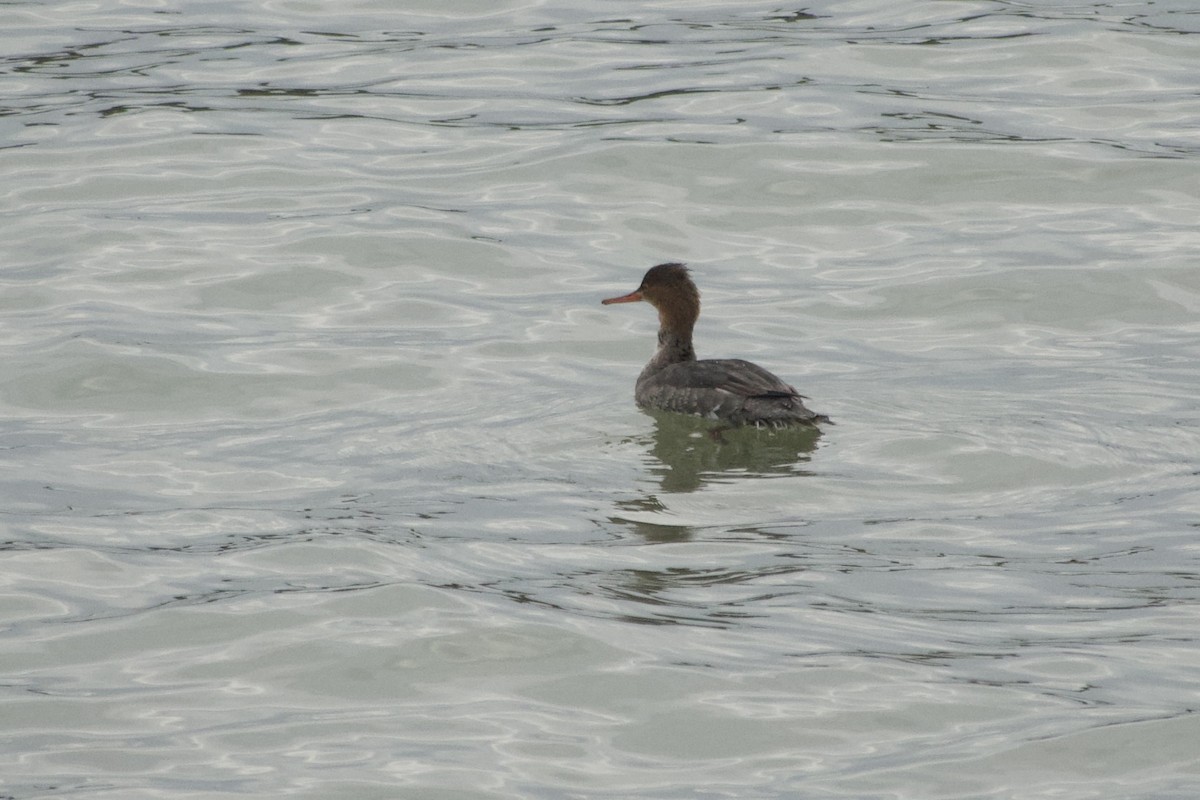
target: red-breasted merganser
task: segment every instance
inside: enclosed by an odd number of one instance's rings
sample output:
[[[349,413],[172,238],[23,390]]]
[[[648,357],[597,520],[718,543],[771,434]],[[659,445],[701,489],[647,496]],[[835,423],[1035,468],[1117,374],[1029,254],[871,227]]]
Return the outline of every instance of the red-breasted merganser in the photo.
[[[638,289],[628,294],[603,300],[604,305],[646,300],[657,309],[660,322],[657,351],[636,380],[635,399],[640,406],[715,418],[727,424],[781,427],[794,425],[811,426],[830,420],[808,409],[796,389],[760,366],[742,359],[717,359],[697,360],[692,343],[693,328],[700,311],[700,295],[685,266],[679,263],[665,263],[648,269]]]

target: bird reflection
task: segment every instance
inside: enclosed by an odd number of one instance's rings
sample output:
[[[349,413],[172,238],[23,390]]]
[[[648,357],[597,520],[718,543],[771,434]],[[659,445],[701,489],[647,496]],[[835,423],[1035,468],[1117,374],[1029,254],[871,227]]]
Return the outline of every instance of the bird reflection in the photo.
[[[646,448],[647,472],[657,480],[659,492],[650,492],[617,503],[617,507],[631,516],[619,519],[648,541],[665,542],[687,540],[693,532],[689,526],[667,523],[666,506],[658,495],[691,493],[709,484],[731,483],[739,480],[802,476],[811,474],[806,467],[821,435],[817,428],[759,429],[749,426],[726,429],[716,428],[713,422],[696,417],[652,410],[644,411],[655,420],[654,430],[636,440]],[[658,516],[663,522],[647,521]]]
[[[750,426],[725,429],[714,428],[712,421],[666,412],[647,411],[655,419],[655,430],[647,438],[650,472],[657,477],[664,492],[679,493],[696,491],[708,483],[727,482],[733,479],[751,477],[766,478],[809,474],[803,465],[807,464],[821,434],[817,428],[760,429]]]

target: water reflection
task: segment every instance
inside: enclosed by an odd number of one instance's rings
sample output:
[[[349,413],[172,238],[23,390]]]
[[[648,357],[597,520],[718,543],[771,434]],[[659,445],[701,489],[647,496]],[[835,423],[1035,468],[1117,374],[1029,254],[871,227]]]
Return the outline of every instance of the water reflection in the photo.
[[[631,516],[612,519],[630,527],[648,542],[676,542],[690,539],[694,529],[677,523],[647,520],[647,516],[659,517],[669,510],[659,494],[683,494],[695,492],[710,484],[726,484],[742,480],[813,475],[806,467],[821,436],[821,430],[813,428],[760,429],[752,427],[721,428],[715,422],[701,418],[655,410],[644,410],[655,421],[654,431],[635,440],[645,448],[647,474],[656,481],[658,491],[652,490],[616,503],[616,507]]]
[[[802,466],[808,462],[821,434],[816,428],[763,429],[744,427],[718,430],[712,421],[668,412],[646,411],[655,419],[655,431],[645,439],[651,457],[650,472],[657,477],[663,491],[676,493],[697,491],[707,483],[746,477],[776,477],[809,474]]]

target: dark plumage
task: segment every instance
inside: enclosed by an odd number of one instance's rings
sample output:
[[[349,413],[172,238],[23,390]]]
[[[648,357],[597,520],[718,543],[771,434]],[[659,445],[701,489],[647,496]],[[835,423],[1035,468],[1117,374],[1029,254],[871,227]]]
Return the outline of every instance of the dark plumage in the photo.
[[[684,264],[670,263],[651,267],[635,292],[601,301],[606,305],[646,300],[659,312],[658,350],[636,380],[635,399],[640,406],[711,417],[731,425],[812,426],[830,419],[808,409],[796,389],[756,364],[740,359],[717,359],[697,360],[692,343],[692,333],[700,308],[700,295]]]

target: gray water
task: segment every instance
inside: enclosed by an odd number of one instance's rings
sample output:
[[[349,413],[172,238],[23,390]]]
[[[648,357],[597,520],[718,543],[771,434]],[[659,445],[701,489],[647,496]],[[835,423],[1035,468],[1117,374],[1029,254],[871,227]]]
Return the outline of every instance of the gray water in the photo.
[[[1200,268],[1200,9],[1193,2],[821,1],[800,7],[744,2],[15,2],[6,4],[0,35],[0,348],[0,796],[7,798],[401,798],[452,800],[598,798],[1015,799],[1194,798],[1200,786]],[[740,430],[717,442],[692,420],[638,411],[632,382],[655,344],[652,309],[598,303],[633,288],[650,264],[687,260],[705,296],[696,342],[702,357],[750,357],[792,382],[837,423],[815,437]]]

